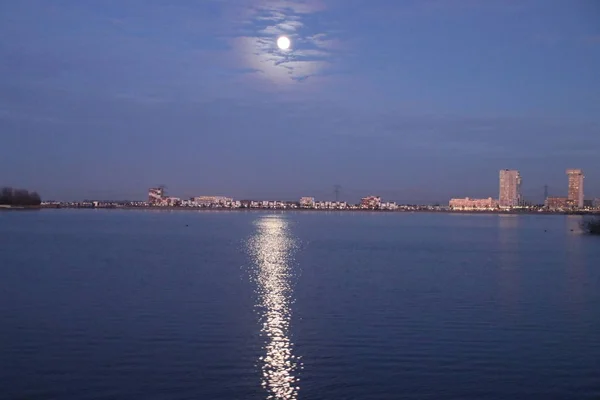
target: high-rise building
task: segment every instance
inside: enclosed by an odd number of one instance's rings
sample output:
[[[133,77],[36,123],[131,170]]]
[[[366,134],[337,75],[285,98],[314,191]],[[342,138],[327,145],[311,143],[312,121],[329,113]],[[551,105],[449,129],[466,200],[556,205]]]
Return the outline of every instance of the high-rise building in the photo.
[[[506,169],[500,170],[499,177],[499,205],[503,208],[511,208],[519,205],[521,199],[520,188],[522,180],[519,171]]]
[[[568,176],[568,199],[572,202],[573,206],[579,208],[583,208],[584,202],[584,196],[583,185],[584,177],[582,169],[569,169],[565,171]]]

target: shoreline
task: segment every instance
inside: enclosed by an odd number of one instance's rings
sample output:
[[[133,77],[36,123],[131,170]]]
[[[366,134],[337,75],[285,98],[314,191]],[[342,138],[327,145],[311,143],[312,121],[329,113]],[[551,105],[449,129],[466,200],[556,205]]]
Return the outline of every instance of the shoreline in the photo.
[[[45,207],[40,206],[20,206],[4,205],[0,205],[0,211],[20,211],[35,210],[39,210]]]
[[[561,212],[555,211],[511,210],[512,211],[489,210],[429,210],[425,209],[417,210],[394,210],[360,209],[347,210],[337,209],[313,209],[299,208],[293,209],[271,208],[204,208],[182,207],[175,206],[173,207],[118,206],[110,207],[85,207],[63,206],[41,206],[34,208],[19,208],[19,210],[28,209],[44,209],[55,210],[66,209],[89,210],[126,210],[130,211],[134,210],[143,211],[183,211],[206,212],[243,212],[264,211],[291,212],[309,212],[320,213],[325,212],[334,213],[350,213],[354,212],[361,213],[432,213],[455,214],[503,215],[579,215],[583,216],[590,215],[600,215],[600,210],[596,211]],[[16,210],[16,208],[6,208],[9,210]]]

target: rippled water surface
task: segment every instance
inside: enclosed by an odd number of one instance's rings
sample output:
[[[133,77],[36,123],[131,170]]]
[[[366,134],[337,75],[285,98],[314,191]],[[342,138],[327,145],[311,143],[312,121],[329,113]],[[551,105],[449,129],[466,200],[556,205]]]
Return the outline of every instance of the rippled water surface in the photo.
[[[0,212],[0,399],[165,399],[600,399],[600,239],[581,234],[578,217],[438,214],[209,212],[46,210],[35,212]]]

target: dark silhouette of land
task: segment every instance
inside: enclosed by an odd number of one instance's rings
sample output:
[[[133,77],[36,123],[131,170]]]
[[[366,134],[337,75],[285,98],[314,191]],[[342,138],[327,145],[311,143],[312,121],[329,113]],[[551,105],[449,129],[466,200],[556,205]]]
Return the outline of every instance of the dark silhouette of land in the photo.
[[[0,191],[0,206],[11,207],[38,207],[41,203],[41,199],[40,195],[36,192],[30,192],[24,189],[15,189],[11,187],[3,187]]]

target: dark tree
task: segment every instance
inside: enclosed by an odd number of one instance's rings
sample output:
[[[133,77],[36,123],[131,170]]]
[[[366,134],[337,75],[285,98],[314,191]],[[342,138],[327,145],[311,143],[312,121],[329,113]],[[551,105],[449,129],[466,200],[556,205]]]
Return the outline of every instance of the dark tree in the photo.
[[[3,187],[0,191],[0,205],[12,205],[13,192],[12,188],[7,187]]]
[[[30,192],[29,197],[30,201],[30,205],[35,206],[37,206],[41,204],[41,199],[40,195],[36,192]]]
[[[14,189],[10,187],[5,187],[0,190],[0,205],[23,206],[39,206],[41,203],[41,199],[38,193],[34,192],[29,192],[23,189]]]
[[[27,190],[19,189],[13,191],[13,195],[12,204],[15,205],[29,205],[29,194]]]

